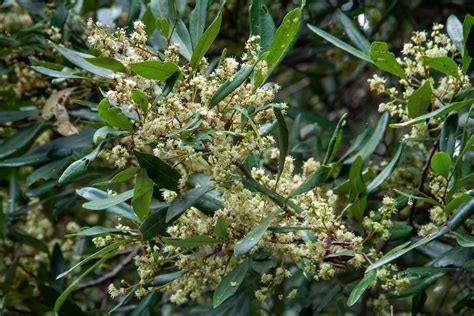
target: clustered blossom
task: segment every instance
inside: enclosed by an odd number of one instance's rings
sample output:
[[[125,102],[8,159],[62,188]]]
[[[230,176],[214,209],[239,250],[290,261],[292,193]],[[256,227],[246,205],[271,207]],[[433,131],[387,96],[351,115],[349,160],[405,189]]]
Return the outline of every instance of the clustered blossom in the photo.
[[[378,212],[371,211],[368,217],[364,218],[363,225],[367,232],[368,231],[370,236],[375,240],[383,240],[387,239],[390,235],[389,231],[392,226],[391,216],[397,211],[394,199],[386,196],[383,200],[383,205],[376,211]]]

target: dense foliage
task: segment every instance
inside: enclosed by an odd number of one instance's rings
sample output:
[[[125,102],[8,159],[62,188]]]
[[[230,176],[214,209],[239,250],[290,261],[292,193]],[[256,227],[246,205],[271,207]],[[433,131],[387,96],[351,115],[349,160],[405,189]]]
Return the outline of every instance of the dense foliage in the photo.
[[[474,153],[474,90],[471,86],[474,52],[474,18],[458,3],[389,2],[379,1],[369,4],[332,1],[285,2],[196,0],[44,1],[0,1],[1,84],[0,89],[0,312],[5,315],[54,314],[64,315],[105,314],[144,315],[167,314],[239,315],[268,314],[472,314],[474,307],[473,273]]]

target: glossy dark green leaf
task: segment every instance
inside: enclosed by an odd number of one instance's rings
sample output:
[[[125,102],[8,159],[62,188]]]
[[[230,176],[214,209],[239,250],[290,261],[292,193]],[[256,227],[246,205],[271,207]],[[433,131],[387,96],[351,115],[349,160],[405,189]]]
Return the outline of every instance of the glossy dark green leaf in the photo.
[[[352,291],[349,297],[347,304],[350,306],[354,305],[360,298],[365,291],[374,284],[377,278],[376,273],[376,271],[371,271],[366,273],[364,277],[356,286]]]
[[[6,158],[12,155],[31,144],[40,131],[43,126],[44,122],[42,121],[37,121],[32,123],[26,127],[18,130],[15,134],[3,141],[0,145],[0,159]]]
[[[234,249],[234,255],[238,257],[238,256],[242,256],[248,253],[261,239],[267,230],[270,225],[272,220],[279,214],[280,210],[278,209],[268,214],[262,221],[240,240],[235,244]]]
[[[93,74],[103,77],[108,78],[112,78],[114,73],[111,70],[96,66],[92,64],[85,60],[87,58],[94,58],[94,56],[87,54],[82,53],[72,50],[56,44],[52,44],[59,52],[62,55],[70,62],[75,65]]]
[[[41,113],[41,111],[37,109],[30,109],[28,110],[15,111],[3,112],[5,111],[0,112],[0,123],[13,122],[19,121],[26,118],[37,115]]]
[[[249,8],[250,34],[253,36],[260,36],[260,45],[262,53],[268,50],[273,40],[274,35],[275,31],[275,25],[271,14],[265,4],[265,0],[253,0]]]
[[[467,14],[464,19],[463,24],[463,45],[464,43],[463,60],[462,65],[463,73],[466,74],[472,61],[472,56],[467,52],[468,41],[470,37],[470,35],[472,39],[472,34],[474,34],[473,28],[474,24],[474,18],[471,14]]]
[[[134,103],[138,105],[145,113],[147,112],[149,107],[149,103],[147,98],[145,94],[139,90],[132,90],[131,92],[131,96]]]
[[[296,196],[302,194],[315,188],[326,180],[330,174],[332,170],[332,168],[328,166],[322,164],[319,168],[310,175],[305,180],[301,185],[292,192],[291,192],[290,196]]]
[[[27,176],[26,180],[28,187],[32,184],[41,179],[44,180],[48,180],[59,174],[68,164],[70,157],[67,157],[51,162],[42,166],[31,173]]]
[[[308,24],[309,29],[335,46],[347,52],[360,59],[370,63],[374,63],[373,62],[369,55],[366,53],[357,49],[334,36],[330,34],[315,26]]]
[[[273,110],[278,123],[279,133],[279,157],[278,170],[276,180],[277,178],[277,183],[283,171],[287,154],[288,154],[289,142],[289,135],[288,128],[285,121],[284,117],[280,109],[276,107],[273,107]]]
[[[104,210],[110,208],[128,200],[132,198],[134,193],[133,189],[126,191],[116,195],[109,196],[105,198],[97,199],[87,202],[82,205],[83,208],[91,210]]]
[[[390,52],[388,48],[388,44],[384,42],[372,42],[370,50],[370,57],[375,65],[382,70],[386,71],[402,79],[406,79],[406,76],[401,66],[397,62],[394,54]]]
[[[467,105],[471,105],[474,101],[474,100],[470,99],[469,100],[459,101],[460,102],[451,103],[436,110],[426,114],[401,123],[395,124],[391,124],[390,127],[395,128],[402,128],[411,126],[425,121],[432,118],[438,118],[452,111],[455,111]]]
[[[250,66],[244,64],[241,69],[230,79],[225,81],[218,89],[211,99],[209,101],[208,106],[210,109],[214,107],[223,100],[234,91],[247,79],[254,69],[254,65]]]
[[[367,187],[367,194],[371,194],[372,193],[391,176],[395,169],[398,163],[405,148],[405,143],[401,143],[397,151],[392,159],[388,165],[371,181]]]
[[[105,142],[101,142],[92,152],[78,160],[74,162],[65,169],[57,182],[62,183],[68,183],[74,180],[83,175],[87,172],[87,168],[93,160],[94,161],[105,144]]]
[[[197,44],[199,41],[204,31],[206,22],[208,5],[208,0],[197,0],[194,9],[191,11],[189,24],[190,32],[190,36],[193,44],[193,48],[196,48]]]
[[[450,15],[447,20],[446,27],[447,32],[449,36],[462,56],[464,51],[463,27],[463,25],[461,21],[454,15]]]
[[[153,155],[141,152],[135,151],[135,156],[137,159],[140,166],[146,170],[148,175],[153,181],[156,184],[161,188],[162,188],[174,191],[178,191],[181,176],[178,171],[177,171],[159,158]]]
[[[345,113],[340,119],[334,130],[332,135],[322,164],[325,165],[331,163],[335,156],[336,156],[338,147],[342,139],[343,131],[343,127],[346,123],[347,113]]]
[[[430,81],[426,81],[423,85],[415,91],[409,96],[407,105],[408,111],[408,117],[413,118],[423,115],[427,113],[431,103],[431,99],[432,93]]]
[[[340,10],[335,11],[335,16],[339,22],[343,25],[344,30],[352,43],[365,54],[368,55],[370,52],[370,43],[367,39],[362,33],[354,24],[349,17],[348,17]]]
[[[111,136],[115,137],[125,135],[128,133],[125,131],[121,131],[113,128],[109,126],[104,126],[100,128],[94,133],[93,140],[94,144],[98,144],[101,140],[104,140]]]
[[[458,244],[462,247],[474,247],[474,236],[453,232],[453,233],[456,237],[456,240]]]
[[[223,278],[221,282],[215,290],[213,296],[213,308],[219,307],[222,303],[235,294],[245,278],[245,277],[250,266],[249,260],[245,260],[234,268],[234,269]]]
[[[85,60],[93,65],[111,70],[114,72],[126,72],[126,69],[124,65],[119,61],[113,58],[103,57],[99,57],[95,58],[85,58]]]
[[[209,187],[199,187],[187,190],[182,196],[178,196],[175,200],[172,201],[168,209],[166,217],[166,221],[169,222],[179,216],[184,212],[195,204],[205,193],[209,191]]]
[[[196,45],[190,61],[190,66],[194,69],[196,68],[201,60],[205,55],[213,43],[217,36],[220,30],[222,20],[222,16],[220,11],[218,15],[202,35],[200,39]]]
[[[109,125],[120,130],[127,131],[132,131],[132,125],[126,115],[122,113],[121,109],[116,107],[112,108],[108,100],[109,99],[104,98],[100,103],[98,107],[98,112],[101,118]]]
[[[457,66],[456,62],[452,59],[448,57],[433,57],[423,56],[422,59],[424,65],[428,67],[443,73],[449,76],[455,77],[455,78],[459,79],[458,69]]]
[[[129,64],[130,69],[135,73],[145,78],[155,80],[165,81],[175,73],[177,72],[180,73],[181,71],[178,65],[172,62],[165,62],[155,61],[149,60],[151,61],[146,61],[138,63]]]
[[[152,199],[153,193],[154,184],[152,180],[148,176],[145,169],[141,169],[137,175],[135,184],[133,192],[133,197],[131,203],[136,214],[138,218],[142,221],[148,217],[150,209],[150,204]]]
[[[451,158],[448,153],[442,152],[438,152],[432,157],[431,162],[431,167],[435,173],[436,173],[442,176],[447,179],[449,176],[450,171],[452,166],[452,162]]]
[[[167,224],[166,219],[167,208],[162,208],[151,214],[141,225],[139,229],[142,235],[143,240],[147,241],[153,238],[158,235],[165,235],[167,234],[166,230],[168,226],[172,224],[171,222]]]
[[[13,168],[30,165],[34,165],[42,163],[48,161],[47,153],[43,152],[43,153],[32,154],[28,153],[24,154],[23,156],[10,158],[4,160],[0,160],[0,168]]]
[[[194,236],[188,238],[182,239],[162,238],[162,240],[165,244],[176,247],[187,248],[192,248],[204,246],[218,243],[219,241],[220,240],[207,236]]]
[[[445,152],[452,157],[453,157],[457,137],[458,121],[458,114],[455,112],[448,115],[444,122],[440,137],[439,149],[441,152]]]

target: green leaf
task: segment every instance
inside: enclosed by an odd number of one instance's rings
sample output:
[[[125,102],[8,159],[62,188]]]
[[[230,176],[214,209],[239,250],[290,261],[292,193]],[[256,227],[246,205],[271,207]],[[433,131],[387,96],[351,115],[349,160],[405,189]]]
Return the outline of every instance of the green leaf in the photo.
[[[31,68],[39,73],[52,77],[59,78],[77,79],[81,79],[85,77],[83,77],[75,75],[62,71],[54,70],[41,66],[31,66]]]
[[[234,255],[238,257],[246,254],[259,242],[270,225],[272,220],[279,214],[280,210],[281,209],[277,209],[266,216],[262,221],[240,240],[235,244],[234,249]]]
[[[226,221],[224,217],[223,216],[219,216],[217,219],[215,228],[214,229],[214,234],[218,239],[223,240],[228,238],[228,234]]]
[[[121,109],[117,108],[111,108],[110,104],[108,99],[104,98],[99,104],[98,108],[98,112],[101,118],[109,125],[120,130],[128,131],[131,132],[133,128],[128,118],[122,113]]]
[[[0,168],[14,168],[29,165],[33,165],[38,164],[44,162],[48,160],[47,154],[48,153],[44,152],[43,153],[31,154],[27,153],[22,156],[18,157],[15,157],[3,160],[0,161]]]
[[[427,113],[430,105],[431,101],[432,92],[430,82],[426,81],[424,84],[409,96],[407,105],[408,109],[408,117],[413,118],[423,115]]]
[[[59,52],[62,55],[70,62],[75,65],[91,73],[102,77],[109,78],[113,78],[114,73],[111,70],[96,66],[85,60],[87,58],[94,58],[94,56],[88,54],[80,53],[70,49],[51,43]]]
[[[120,131],[113,128],[109,126],[104,126],[95,131],[95,132],[93,136],[93,140],[94,144],[96,144],[103,140],[107,139],[110,135],[115,137],[116,136],[120,136],[128,134],[126,131]]]
[[[395,124],[391,124],[390,127],[395,128],[402,128],[411,126],[427,120],[433,118],[438,118],[448,113],[459,109],[467,105],[471,105],[473,102],[472,98],[468,100],[466,100],[448,104],[448,105],[426,114],[401,123]]]
[[[145,61],[139,63],[129,64],[130,69],[135,73],[145,78],[155,80],[165,81],[175,73],[177,72],[181,74],[181,71],[178,65],[172,62],[149,61]]]
[[[116,233],[123,232],[122,230],[115,228],[113,228],[98,226],[82,229],[79,232],[66,235],[66,237],[79,236],[93,236],[104,235],[112,233]]]
[[[410,235],[410,234],[413,229],[411,226],[398,221],[393,221],[392,224],[393,224],[389,231],[390,231],[390,241],[402,239]]]
[[[200,126],[202,121],[201,119],[201,115],[199,112],[194,115],[192,119],[191,119],[179,129],[168,134],[167,136],[170,137],[178,135],[187,132],[191,132],[195,130]]]
[[[124,65],[119,61],[113,58],[103,57],[98,57],[96,58],[85,58],[85,60],[93,65],[103,68],[109,69],[113,71],[114,72],[121,72],[125,73],[126,69]]]
[[[448,221],[448,226],[451,230],[455,230],[461,225],[470,217],[471,217],[474,212],[474,198],[471,198],[470,200],[466,202],[461,206],[459,208]]]
[[[166,223],[166,216],[167,208],[162,208],[155,212],[150,215],[141,225],[139,229],[142,235],[143,240],[146,241],[153,239],[156,235],[167,235],[166,228],[173,223]]]
[[[474,236],[466,235],[467,234],[462,234],[455,232],[452,233],[456,236],[456,240],[458,244],[462,247],[466,247],[471,248],[469,247],[474,247]]]
[[[141,169],[138,174],[136,180],[135,186],[133,192],[133,197],[131,203],[136,214],[138,218],[142,221],[148,217],[150,208],[150,204],[152,199],[154,184],[152,180],[148,176],[145,169]]]
[[[335,16],[343,26],[346,33],[348,37],[354,45],[364,53],[368,55],[370,51],[370,43],[357,27],[354,24],[342,11],[338,9],[335,13]]]
[[[1,111],[0,114],[0,123],[13,122],[19,121],[32,116],[36,116],[42,112],[38,109],[34,109],[30,110],[24,110],[7,112]]]
[[[359,155],[366,161],[368,160],[379,144],[383,137],[385,132],[389,117],[389,113],[384,113],[379,120],[375,129],[369,139],[364,143],[359,151],[353,156],[349,159],[344,162],[346,164],[352,164]]]
[[[261,53],[266,52],[269,48],[273,40],[274,35],[275,31],[275,25],[271,14],[265,4],[265,0],[253,0],[249,8],[250,35],[255,36],[260,36],[260,41]]]
[[[407,297],[411,296],[416,295],[427,289],[430,286],[437,282],[439,278],[440,278],[446,273],[442,272],[440,272],[433,275],[426,277],[398,293],[396,293],[392,296],[397,297]]]
[[[135,151],[135,156],[140,166],[146,170],[148,175],[153,181],[156,184],[161,188],[162,188],[174,191],[178,191],[181,176],[178,171],[177,171],[159,158],[153,155],[141,152]]]
[[[447,20],[446,27],[447,32],[449,36],[462,56],[464,51],[463,30],[463,26],[460,20],[454,15],[450,15]]]
[[[195,6],[190,15],[189,28],[190,26],[190,34],[194,49],[197,45],[204,31],[207,16],[208,2],[207,0],[197,0]]]
[[[70,157],[66,157],[61,159],[53,161],[49,163],[42,166],[31,173],[27,176],[26,181],[28,186],[41,179],[48,180],[55,176],[65,168],[68,164]]]
[[[196,46],[191,58],[190,63],[191,68],[196,69],[196,68],[201,60],[205,55],[211,46],[218,34],[220,29],[222,18],[221,12],[220,11],[217,17],[211,24],[208,28],[202,35]]]
[[[370,63],[373,63],[372,59],[370,58],[368,54],[363,52],[344,42],[330,34],[315,26],[308,24],[309,29],[335,46],[347,52],[360,59]]]
[[[169,222],[175,219],[188,209],[196,204],[196,203],[205,193],[209,191],[209,187],[199,187],[190,189],[183,195],[178,197],[172,201],[168,209],[166,217],[166,221]]]
[[[424,65],[428,66],[428,67],[443,73],[450,76],[460,79],[456,62],[452,59],[448,57],[434,57],[422,56],[422,60]]]
[[[364,278],[360,281],[352,291],[350,295],[347,303],[349,306],[353,306],[360,298],[365,291],[375,283],[377,278],[375,269],[374,271],[369,272],[365,274]]]
[[[178,19],[177,24],[172,19],[171,22],[167,24],[171,25],[175,25],[174,30],[171,36],[171,42],[180,44],[180,54],[188,60],[191,60],[193,53],[193,47],[191,38],[188,30],[185,24],[182,19]],[[169,27],[165,27],[165,29],[167,28]]]
[[[101,142],[92,152],[78,160],[74,162],[65,169],[62,174],[58,181],[60,183],[68,183],[74,180],[83,175],[87,172],[87,168],[91,162],[95,160],[105,144],[105,142]]]
[[[370,57],[373,61],[376,66],[382,70],[386,71],[402,79],[406,79],[406,76],[402,68],[396,60],[395,55],[388,50],[388,44],[384,42],[372,42],[370,50]]]
[[[439,150],[448,153],[452,158],[454,153],[457,138],[458,120],[459,115],[455,112],[448,115],[444,122],[440,137]]]
[[[345,113],[340,119],[331,137],[326,153],[322,164],[327,165],[332,162],[337,153],[337,150],[340,143],[342,139],[343,131],[343,127],[346,123],[347,113]]]
[[[140,107],[145,113],[147,112],[149,107],[149,103],[147,97],[144,93],[139,90],[132,90],[131,93],[131,97],[134,103],[140,106]]]
[[[133,189],[126,191],[116,195],[111,196],[101,199],[97,199],[87,202],[81,206],[83,207],[83,208],[91,210],[104,210],[126,201],[132,198],[134,193]]]
[[[431,162],[431,167],[433,171],[447,179],[448,179],[450,170],[452,165],[451,157],[446,153],[444,152],[438,152],[432,157]]]
[[[41,130],[44,124],[44,121],[37,121],[32,123],[26,127],[18,130],[15,134],[4,141],[0,145],[0,159],[6,158],[16,153],[31,144],[31,143]]]
[[[162,238],[162,241],[167,245],[184,248],[192,248],[209,245],[218,243],[220,241],[216,239],[208,236],[194,236],[189,238],[181,239]]]
[[[217,104],[223,100],[235,90],[247,79],[254,69],[254,65],[250,66],[244,64],[241,69],[230,79],[225,81],[218,89],[209,101],[208,106],[211,109],[217,105]]]
[[[401,195],[410,199],[417,200],[419,200],[425,203],[432,204],[432,205],[441,206],[441,204],[437,201],[433,199],[419,196],[407,193],[404,192],[397,189],[394,189],[395,192]]]
[[[234,268],[231,272],[224,277],[221,282],[215,290],[213,296],[213,307],[214,309],[221,305],[223,302],[235,294],[245,278],[245,277],[250,266],[249,260],[245,260]]]
[[[304,193],[313,189],[324,182],[328,177],[333,169],[330,167],[325,165],[321,165],[319,168],[310,175],[307,178],[301,185],[292,192],[291,192],[290,196],[296,196]]]
[[[468,194],[464,193],[459,195],[448,203],[444,209],[444,211],[447,215],[451,215],[453,212],[455,210],[462,204],[469,200],[472,197]]]
[[[112,183],[117,183],[126,181],[130,179],[140,171],[141,169],[137,167],[131,167],[121,171],[115,175],[114,176],[110,181]]]
[[[279,156],[278,171],[276,179],[277,183],[283,171],[287,154],[288,154],[289,140],[289,135],[288,128],[285,121],[284,117],[280,109],[276,107],[272,107],[278,124],[279,130]]]
[[[371,194],[372,193],[385,181],[389,178],[395,169],[398,163],[405,148],[405,143],[402,142],[390,163],[384,168],[382,172],[377,175],[369,184],[367,187],[367,194]]]
[[[276,31],[271,45],[268,51],[268,55],[264,59],[267,64],[267,70],[265,74],[258,73],[258,75],[255,81],[255,86],[260,86],[269,76],[274,69],[284,58],[296,39],[296,37],[300,27],[302,19],[302,13],[301,8],[296,8],[286,14],[281,24]]]
[[[56,300],[54,308],[55,312],[58,312],[60,308],[82,279],[101,265],[111,257],[113,256],[116,250],[115,251],[106,255],[99,260],[84,272],[76,278]]]
[[[141,222],[137,217],[134,212],[128,204],[124,203],[120,203],[106,209],[106,212],[125,218],[132,220],[134,222]],[[110,197],[107,192],[91,187],[84,187],[86,188],[76,189],[76,193],[83,198],[89,201],[102,200],[106,199]]]
[[[469,41],[469,38],[473,36],[472,34],[474,34],[473,30],[474,22],[474,18],[471,14],[467,14],[464,19],[463,24],[463,37],[464,41],[463,61],[462,65],[463,73],[466,74],[469,69],[472,59],[467,49]]]

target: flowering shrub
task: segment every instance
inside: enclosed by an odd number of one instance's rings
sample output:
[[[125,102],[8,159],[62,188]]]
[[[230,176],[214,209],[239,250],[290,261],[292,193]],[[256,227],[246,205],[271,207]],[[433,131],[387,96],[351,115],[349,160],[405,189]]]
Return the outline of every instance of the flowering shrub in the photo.
[[[470,313],[472,302],[470,279],[473,267],[472,215],[474,211],[472,163],[473,157],[471,68],[474,18],[467,14],[463,23],[451,15],[446,26],[436,23],[430,31],[415,32],[397,58],[386,42],[369,42],[352,20],[340,10],[334,14],[349,38],[350,44],[305,21],[305,4],[288,9],[277,27],[264,1],[252,1],[249,8],[250,33],[235,54],[219,46],[219,35],[228,31],[226,9],[239,10],[238,5],[198,1],[182,8],[168,1],[130,1],[126,17],[117,17],[120,27],[97,19],[101,14],[86,20],[79,13],[91,10],[69,2],[12,5],[4,18],[5,45],[2,99],[7,109],[1,113],[0,169],[2,182],[1,251],[1,312],[35,314],[53,311],[62,314],[105,313],[144,314],[162,313],[238,314],[271,313],[351,313],[369,308],[378,314],[412,312]],[[303,124],[314,115],[282,102],[279,70],[303,31],[319,37],[361,60],[361,66],[378,70],[363,88],[382,96],[375,126],[347,139],[352,112],[340,114],[334,122],[317,116],[312,125]],[[440,296],[431,289],[435,285],[443,288],[444,297],[435,308],[430,300]],[[113,7],[100,9],[112,16]]]

